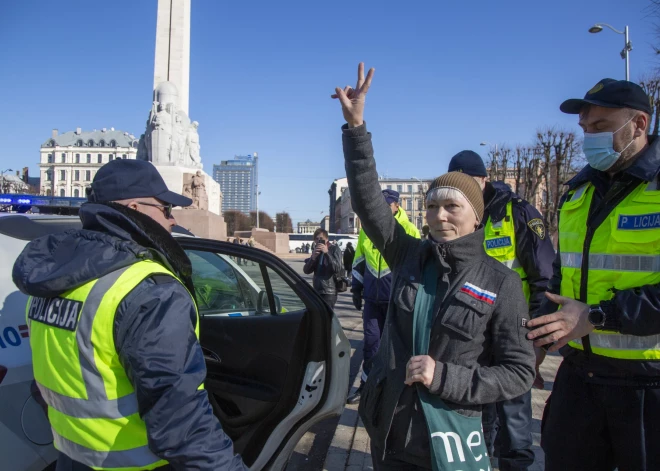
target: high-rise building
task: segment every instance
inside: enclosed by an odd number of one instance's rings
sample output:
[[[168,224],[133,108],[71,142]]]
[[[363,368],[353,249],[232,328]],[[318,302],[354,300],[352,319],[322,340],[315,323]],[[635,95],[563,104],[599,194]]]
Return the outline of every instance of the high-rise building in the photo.
[[[220,184],[220,188],[223,196],[222,205],[222,212],[233,210],[242,212],[246,214],[257,209],[258,177],[258,158],[257,153],[245,156],[235,156],[233,160],[221,161],[220,165],[213,165],[213,179]]]

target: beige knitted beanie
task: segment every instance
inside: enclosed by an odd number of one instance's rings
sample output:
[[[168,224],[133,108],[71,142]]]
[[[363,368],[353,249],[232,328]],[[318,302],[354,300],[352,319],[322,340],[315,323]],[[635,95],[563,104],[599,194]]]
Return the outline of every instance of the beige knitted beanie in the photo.
[[[463,194],[474,210],[479,223],[483,219],[484,209],[484,205],[483,194],[481,188],[474,178],[464,173],[458,172],[449,172],[435,179],[430,186],[427,194],[437,188],[450,188],[458,191]]]

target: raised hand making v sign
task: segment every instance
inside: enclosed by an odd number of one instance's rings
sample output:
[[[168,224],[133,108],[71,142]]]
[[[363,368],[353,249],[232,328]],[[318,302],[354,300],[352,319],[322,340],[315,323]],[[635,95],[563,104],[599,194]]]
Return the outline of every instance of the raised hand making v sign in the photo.
[[[364,63],[361,62],[358,67],[358,78],[356,87],[346,86],[343,90],[337,86],[334,94],[330,96],[334,99],[339,99],[341,103],[344,118],[350,127],[357,127],[362,125],[364,121],[364,108],[366,95],[370,87],[375,70],[373,67],[368,71],[366,79],[364,73]]]

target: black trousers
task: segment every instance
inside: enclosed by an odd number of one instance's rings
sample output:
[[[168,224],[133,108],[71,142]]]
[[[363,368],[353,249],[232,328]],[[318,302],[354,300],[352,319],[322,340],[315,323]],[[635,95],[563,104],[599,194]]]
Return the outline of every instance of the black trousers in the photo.
[[[535,457],[532,448],[533,444],[532,433],[532,423],[531,390],[524,394],[510,400],[484,406],[482,416],[482,421],[485,440],[490,456],[497,456],[499,460],[499,470],[504,471],[523,471],[528,469],[534,462]]]
[[[336,294],[321,294],[321,297],[329,304],[331,308],[335,308],[334,307],[337,301],[338,295]]]
[[[542,425],[542,447],[545,453],[545,471],[610,471],[616,468],[620,471],[647,471],[660,470],[660,389],[596,384],[587,382],[588,373],[578,370],[565,360],[558,370],[553,390],[545,406]]]

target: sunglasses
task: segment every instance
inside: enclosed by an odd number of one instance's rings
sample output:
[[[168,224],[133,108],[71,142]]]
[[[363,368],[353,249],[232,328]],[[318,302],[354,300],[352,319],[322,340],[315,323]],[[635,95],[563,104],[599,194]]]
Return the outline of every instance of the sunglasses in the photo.
[[[172,217],[172,213],[173,205],[171,204],[164,205],[151,203],[142,202],[138,202],[138,204],[155,207],[161,208],[164,215],[166,219],[170,219]]]

